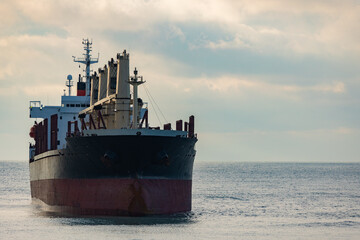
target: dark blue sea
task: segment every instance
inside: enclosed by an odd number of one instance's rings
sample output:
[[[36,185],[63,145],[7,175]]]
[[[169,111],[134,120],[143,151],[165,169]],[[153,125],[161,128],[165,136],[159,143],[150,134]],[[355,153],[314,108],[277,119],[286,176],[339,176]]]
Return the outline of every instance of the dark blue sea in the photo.
[[[194,168],[193,187],[193,209],[191,213],[168,216],[136,217],[68,217],[55,215],[44,211],[31,202],[29,184],[28,162],[10,162],[0,161],[0,239],[87,239],[234,239],[360,239],[360,164],[274,163],[196,163]]]

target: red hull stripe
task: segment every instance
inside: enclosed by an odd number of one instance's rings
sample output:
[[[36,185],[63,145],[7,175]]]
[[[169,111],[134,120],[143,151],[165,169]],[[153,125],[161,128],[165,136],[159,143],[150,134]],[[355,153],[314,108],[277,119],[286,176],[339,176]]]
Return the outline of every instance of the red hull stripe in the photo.
[[[92,215],[132,215],[155,214],[168,214],[191,211],[191,196],[192,180],[186,180],[147,179],[121,179],[52,179],[31,181],[31,196],[40,200],[50,206],[54,206],[53,210],[65,213],[73,214]]]

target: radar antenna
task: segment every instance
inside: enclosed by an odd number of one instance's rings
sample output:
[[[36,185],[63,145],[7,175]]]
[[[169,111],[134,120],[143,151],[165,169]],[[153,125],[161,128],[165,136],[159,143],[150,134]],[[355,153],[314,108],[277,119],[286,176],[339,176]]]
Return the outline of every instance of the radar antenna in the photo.
[[[84,46],[85,53],[83,55],[85,56],[82,58],[75,58],[77,57],[73,56],[74,63],[75,62],[81,63],[86,65],[85,74],[86,72],[86,96],[89,96],[90,94],[90,74],[91,70],[90,69],[90,65],[98,62],[99,58],[99,53],[97,58],[91,58],[91,54],[90,53],[92,50],[92,41],[89,41],[89,39],[83,39],[82,43]]]

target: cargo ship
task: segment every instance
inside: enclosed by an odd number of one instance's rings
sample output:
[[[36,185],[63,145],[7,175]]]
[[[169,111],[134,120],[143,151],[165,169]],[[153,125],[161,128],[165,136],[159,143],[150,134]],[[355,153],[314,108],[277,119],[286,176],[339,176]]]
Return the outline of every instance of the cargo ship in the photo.
[[[73,85],[72,76],[68,75],[66,82],[68,89],[61,98],[61,106],[43,106],[40,101],[30,101],[30,117],[36,120],[30,130],[30,137],[33,138],[29,148],[29,161],[31,196],[34,201],[43,203],[52,211],[68,214],[130,216],[179,213],[191,211],[193,165],[196,153],[195,146],[197,135],[194,131],[194,116],[190,116],[188,121],[177,120],[174,130],[169,122],[161,126],[149,126],[149,105],[138,96],[138,87],[146,82],[136,68],[130,77],[129,64],[129,54],[125,51],[116,55],[116,60],[112,59],[103,67],[92,73],[90,66],[100,59],[91,57],[92,41],[83,38],[84,53],[82,58],[73,57],[74,62],[85,65],[84,76],[80,75],[76,85],[76,95],[70,93]]]

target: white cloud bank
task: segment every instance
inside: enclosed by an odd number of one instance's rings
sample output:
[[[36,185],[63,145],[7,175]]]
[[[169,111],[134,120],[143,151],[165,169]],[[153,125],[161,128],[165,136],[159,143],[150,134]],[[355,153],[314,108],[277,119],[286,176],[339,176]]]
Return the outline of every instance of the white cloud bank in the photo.
[[[172,24],[192,25],[197,24],[206,28],[222,29],[229,37],[216,40],[211,39],[197,43],[191,43],[191,47],[203,47],[215,49],[234,48],[246,48],[258,52],[278,52],[283,55],[290,54],[302,54],[331,55],[343,56],[345,54],[360,53],[360,29],[357,25],[360,21],[360,4],[356,1],[348,0],[340,1],[325,1],[319,0],[313,1],[293,0],[285,2],[278,0],[243,1],[239,0],[209,0],[199,1],[185,0],[181,1],[157,0],[150,1],[140,0],[129,1],[109,0],[64,1],[46,0],[31,1],[25,0],[5,0],[0,7],[0,25],[2,29],[8,30],[25,23],[34,24],[39,24],[45,27],[62,29],[73,36],[79,36],[84,32],[97,32],[101,34],[99,30],[122,31],[147,31],[157,25],[166,22]],[[187,38],[179,27],[173,27],[173,34],[177,34],[183,39]]]
[[[346,94],[346,86],[344,82],[338,81],[319,83],[307,86],[272,83],[271,78],[276,79],[278,76],[246,75],[225,75],[214,77],[203,77],[189,78],[179,77],[169,74],[163,74],[165,73],[158,74],[156,69],[151,70],[151,68],[145,71],[150,79],[157,85],[165,84],[184,92],[201,92],[203,93],[207,91],[220,94],[221,95],[226,95],[231,94],[236,96],[247,93],[256,94],[260,96],[268,95],[274,97],[279,97],[292,99],[296,96],[301,98],[302,95],[307,94],[327,93],[330,94]]]

